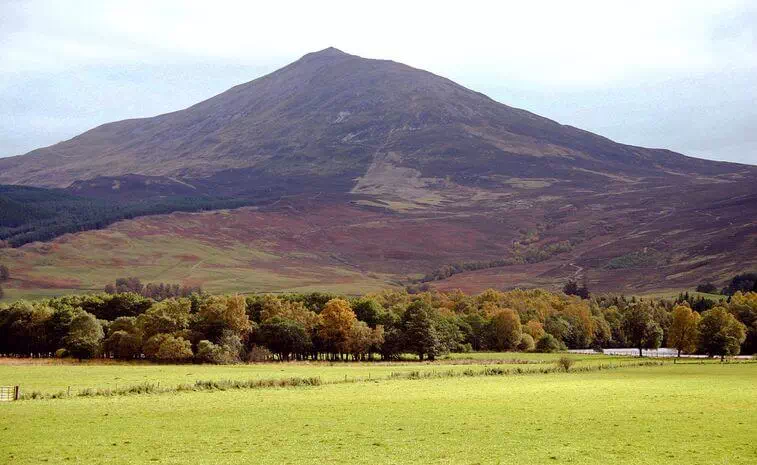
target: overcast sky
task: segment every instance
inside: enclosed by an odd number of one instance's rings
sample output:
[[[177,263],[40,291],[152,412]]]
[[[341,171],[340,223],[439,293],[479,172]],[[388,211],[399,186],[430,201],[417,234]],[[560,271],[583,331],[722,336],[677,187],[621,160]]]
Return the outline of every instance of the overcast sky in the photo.
[[[123,1],[26,1],[0,0],[0,156],[15,155],[63,140],[105,122],[174,111],[272,71],[310,52],[333,46],[351,54],[396,60],[449,78],[498,100],[629,144],[669,148],[688,155],[757,164],[757,1],[577,1],[449,2],[438,1],[325,2]]]

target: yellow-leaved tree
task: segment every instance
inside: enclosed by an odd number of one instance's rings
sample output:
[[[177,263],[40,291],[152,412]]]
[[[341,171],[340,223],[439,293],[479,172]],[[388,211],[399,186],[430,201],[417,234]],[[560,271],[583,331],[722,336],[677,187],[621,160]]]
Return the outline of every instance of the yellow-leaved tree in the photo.
[[[673,309],[672,316],[672,321],[668,335],[668,344],[678,350],[678,358],[682,352],[690,353],[695,351],[697,347],[698,335],[698,326],[700,318],[699,314],[691,309],[688,305],[683,305],[679,304]]]
[[[319,327],[318,334],[327,350],[333,355],[337,354],[343,354],[349,352],[348,342],[352,328],[356,321],[356,317],[349,304],[346,300],[337,298],[329,300],[320,314],[321,320],[321,326]]]

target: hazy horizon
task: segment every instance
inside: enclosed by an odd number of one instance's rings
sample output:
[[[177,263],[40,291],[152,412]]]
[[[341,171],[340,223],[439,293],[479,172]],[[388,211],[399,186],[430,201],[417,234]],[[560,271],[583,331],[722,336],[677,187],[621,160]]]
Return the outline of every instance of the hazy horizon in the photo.
[[[668,149],[700,158],[757,164],[757,82],[756,6],[740,0],[715,4],[684,2],[644,2],[630,6],[590,2],[571,7],[540,2],[527,6],[515,4],[496,7],[469,1],[465,10],[404,5],[401,17],[388,4],[368,12],[344,2],[331,2],[327,6],[297,5],[298,14],[290,14],[291,6],[230,4],[230,8],[200,4],[138,2],[127,7],[114,2],[83,6],[36,1],[1,5],[0,92],[0,157],[20,154],[70,138],[98,125],[127,118],[146,117],[179,110],[240,84],[269,73],[307,54],[330,46],[368,58],[391,59],[444,76],[496,100],[627,144]],[[545,7],[554,14],[543,15]]]

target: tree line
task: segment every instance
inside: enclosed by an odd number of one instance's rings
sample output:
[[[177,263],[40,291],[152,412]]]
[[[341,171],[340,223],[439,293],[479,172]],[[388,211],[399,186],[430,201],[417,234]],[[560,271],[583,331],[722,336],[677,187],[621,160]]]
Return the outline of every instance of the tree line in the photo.
[[[170,297],[159,301],[133,292],[109,294],[73,295],[33,302],[20,301],[0,306],[0,354],[7,356],[146,359],[162,362],[230,363],[248,360],[365,360],[372,359],[395,360],[408,353],[430,360],[448,352],[485,351],[527,351],[552,352],[572,348],[636,347],[640,350],[668,345],[686,353],[699,353],[721,357],[757,351],[757,293],[738,293],[700,314],[683,301],[602,296],[586,299],[538,289],[506,291],[488,290],[475,296],[457,292],[426,292],[412,295],[404,291],[389,291],[350,298],[320,293],[279,295],[258,294],[249,296],[194,293],[187,297]]]
[[[198,286],[181,285],[174,283],[151,283],[143,284],[139,278],[135,277],[128,277],[115,279],[115,283],[109,283],[104,288],[104,292],[108,294],[136,293],[144,297],[147,297],[157,301],[178,297],[188,297],[194,294],[203,294],[202,289]]]

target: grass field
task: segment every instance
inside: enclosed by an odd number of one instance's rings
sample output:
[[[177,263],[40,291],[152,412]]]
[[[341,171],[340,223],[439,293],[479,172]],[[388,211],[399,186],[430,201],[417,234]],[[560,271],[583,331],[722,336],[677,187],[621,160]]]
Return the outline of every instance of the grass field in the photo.
[[[523,366],[524,370],[552,364],[560,355],[556,354],[511,353],[453,354],[435,363],[403,362],[344,363],[310,362],[273,363],[242,365],[157,365],[149,363],[131,363],[94,361],[87,363],[78,363],[67,360],[0,359],[0,384],[19,385],[25,393],[37,392],[51,394],[63,391],[74,393],[89,388],[114,388],[131,386],[143,383],[159,384],[164,387],[172,387],[201,380],[223,380],[276,379],[295,377],[319,377],[324,383],[348,380],[386,379],[395,374],[405,374],[413,372],[480,370],[487,366]],[[633,358],[597,355],[571,356],[578,366],[602,363],[629,361]]]
[[[707,363],[625,368],[594,372],[558,373],[523,376],[468,377],[413,380],[382,380],[301,388],[169,393],[165,394],[22,401],[0,405],[0,429],[6,432],[0,447],[0,462],[18,464],[61,463],[123,464],[148,463],[178,464],[189,463],[214,464],[259,463],[283,464],[330,463],[550,464],[559,463],[594,464],[756,464],[757,448],[753,437],[757,422],[757,364],[725,364]],[[169,367],[179,370],[200,368],[213,375],[225,376],[238,367]],[[95,366],[85,366],[77,377],[100,376]],[[305,368],[321,370],[350,370],[349,366]],[[58,366],[41,367],[58,377]],[[14,367],[3,366],[3,378]],[[280,365],[262,365],[260,369],[274,369]],[[163,370],[167,367],[135,367]]]

